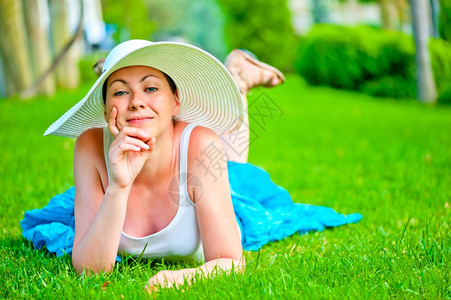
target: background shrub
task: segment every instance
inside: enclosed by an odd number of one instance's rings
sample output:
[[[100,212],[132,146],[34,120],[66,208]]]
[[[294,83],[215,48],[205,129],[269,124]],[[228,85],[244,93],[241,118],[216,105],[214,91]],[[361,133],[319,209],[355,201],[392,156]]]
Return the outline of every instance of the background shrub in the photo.
[[[287,5],[287,0],[265,0],[267,1],[253,0],[246,1],[240,0],[218,0],[226,16],[225,33],[225,39],[230,49],[239,48],[244,48],[253,52],[262,60],[279,68],[286,69],[292,68],[297,50],[297,43],[293,27],[291,21],[291,13]]]
[[[198,0],[194,1],[190,0],[145,0],[149,14],[149,20],[156,26],[152,35],[152,40],[156,41],[169,40],[185,41],[200,47],[211,53],[222,61],[225,57],[228,51],[224,35],[225,17],[217,1],[205,0]]]
[[[439,29],[440,37],[444,39],[449,42],[451,42],[451,0],[440,0],[440,4],[439,25]]]
[[[115,31],[114,32],[113,37],[116,43],[119,43],[129,39],[151,39],[151,35],[154,30],[154,24],[148,20],[148,13],[144,0],[102,0],[102,12],[105,23],[110,24],[114,24]]]
[[[96,62],[101,58],[105,58],[108,54],[108,52],[106,51],[98,51],[85,55],[79,59],[78,66],[80,71],[80,75],[82,82],[88,83],[92,84],[97,80],[98,76],[94,71],[93,67]]]
[[[432,39],[430,45],[431,58],[438,96],[438,101],[441,103],[446,103],[451,104],[451,43],[441,39]]]
[[[415,45],[412,37],[399,32],[383,30],[365,26],[353,27],[347,27],[331,25],[317,25],[312,30],[301,42],[296,62],[296,69],[304,77],[308,83],[315,85],[326,85],[343,89],[358,90],[376,96],[399,98],[415,98],[416,94],[415,73]],[[440,102],[448,102],[451,89],[451,44],[443,40],[433,39],[430,43],[430,50],[436,84]]]
[[[379,97],[409,98],[414,98],[416,93],[416,87],[413,80],[408,80],[405,78],[398,76],[386,76],[367,81],[362,84],[361,89],[365,93]]]
[[[377,64],[377,57],[379,53],[377,46],[379,44],[373,39],[368,39],[366,33],[371,28],[351,28],[327,25],[317,25],[308,35],[303,38],[296,66],[299,73],[311,84],[327,85],[338,88],[357,90],[364,81],[372,78],[378,73],[380,68],[387,68],[387,66]]]

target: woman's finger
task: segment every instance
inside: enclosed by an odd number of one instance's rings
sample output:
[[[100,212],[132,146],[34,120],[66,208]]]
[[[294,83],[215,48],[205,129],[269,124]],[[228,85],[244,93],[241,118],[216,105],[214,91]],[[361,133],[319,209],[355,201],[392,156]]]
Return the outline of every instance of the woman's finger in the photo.
[[[116,107],[113,107],[110,113],[108,124],[108,127],[113,137],[116,137],[119,133],[120,132],[117,126],[117,115],[118,115]]]
[[[125,138],[125,136],[129,136],[129,137],[138,139],[144,141],[146,141],[147,140],[149,136],[147,132],[141,129],[133,127],[126,127],[128,126],[121,128],[120,134],[122,134]]]
[[[159,290],[157,286],[153,285],[146,285],[145,288],[148,293],[153,294],[151,293],[155,293]]]
[[[145,144],[149,147],[147,150],[152,151],[155,145],[156,138],[154,137],[153,137],[147,141],[146,142]]]
[[[124,143],[136,146],[143,150],[149,150],[151,146],[147,144],[141,140],[140,139],[128,136],[126,136],[125,138],[124,136],[123,143]]]
[[[150,146],[146,144],[139,140],[127,137],[126,139],[116,142],[110,149],[110,154],[115,156],[116,155],[123,155],[120,153],[124,153],[128,151],[139,152],[144,151],[148,151],[150,148]]]
[[[119,150],[120,148],[121,152],[126,152],[131,151],[138,152],[142,150],[140,147],[130,144],[123,143],[119,145]]]

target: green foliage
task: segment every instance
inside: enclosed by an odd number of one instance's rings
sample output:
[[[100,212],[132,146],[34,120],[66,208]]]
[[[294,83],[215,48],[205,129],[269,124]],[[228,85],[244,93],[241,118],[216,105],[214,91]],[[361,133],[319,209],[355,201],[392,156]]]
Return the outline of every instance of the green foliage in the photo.
[[[156,296],[163,299],[350,299],[372,299],[411,298],[446,299],[451,297],[450,281],[451,247],[450,230],[451,210],[450,206],[451,159],[451,135],[451,110],[448,106],[426,107],[416,102],[377,101],[372,97],[352,92],[308,86],[297,76],[288,76],[285,85],[271,89],[255,89],[248,99],[251,105],[264,93],[284,111],[281,117],[268,118],[263,129],[251,122],[262,113],[255,104],[249,107],[253,142],[250,150],[250,162],[266,169],[274,181],[287,189],[296,202],[329,206],[343,213],[360,212],[364,219],[358,223],[302,236],[296,235],[263,247],[259,252],[245,252],[247,268],[242,274],[218,275],[215,279],[201,280],[189,287],[159,291]],[[73,184],[72,161],[74,139],[42,135],[46,128],[84,95],[91,86],[86,84],[76,91],[61,91],[51,99],[39,98],[32,101],[0,101],[0,127],[8,130],[0,130],[0,188],[2,192],[0,200],[0,299],[147,299],[144,287],[150,277],[165,268],[181,268],[187,265],[133,259],[120,263],[111,274],[80,277],[73,271],[69,257],[55,257],[42,250],[37,251],[21,235],[20,221],[25,210],[43,207],[52,196],[65,190]]]
[[[198,46],[213,54],[220,59],[226,58],[227,50],[224,35],[224,22],[225,17],[218,4],[217,1],[205,0],[198,0],[194,1],[188,0],[149,0],[146,1],[150,19],[155,25],[155,30],[153,33],[153,40],[182,40]]]
[[[197,45],[223,60],[229,51],[236,48],[243,48],[255,53],[262,60],[283,69],[288,69],[292,68],[297,47],[297,42],[291,22],[291,13],[287,5],[287,0],[252,1],[230,0],[219,0],[215,1],[203,0],[196,1],[182,0],[167,1],[163,0],[135,0],[131,1],[119,0],[102,0],[105,23],[113,24],[117,27],[114,36],[117,42],[123,41],[130,38],[141,38],[153,40],[180,40]]]
[[[440,4],[439,25],[439,31],[440,37],[448,41],[449,42],[451,42],[451,0],[439,0]]]
[[[350,28],[326,25],[316,25],[309,35],[304,37],[301,43],[301,48],[297,64],[297,69],[305,78],[311,84],[323,84],[338,88],[349,89],[357,89],[366,79],[371,78],[379,72],[379,68],[385,69],[389,68],[387,64],[377,65],[377,58],[380,50],[373,46],[373,39],[369,39],[362,31],[368,29],[362,27],[352,31]]]
[[[347,27],[331,25],[317,25],[303,39],[300,46],[296,63],[296,69],[304,77],[308,83],[315,85],[326,85],[342,89],[357,90],[376,96],[400,98],[416,98],[415,69],[415,46],[412,38],[399,32],[389,31],[364,26],[354,27]],[[430,40],[430,47],[431,58],[440,102],[447,102],[447,93],[451,80],[451,44],[441,40]]]
[[[94,72],[93,67],[96,62],[101,58],[105,58],[106,57],[108,53],[106,52],[97,51],[92,53],[85,55],[81,57],[78,63],[78,65],[82,82],[89,83],[93,84],[97,79],[98,75]]]
[[[297,45],[296,39],[291,21],[291,13],[287,5],[287,0],[269,0],[265,1],[255,0],[246,1],[240,0],[218,0],[227,16],[226,23],[226,40],[230,49],[239,48],[244,48],[256,54],[261,60],[280,68],[285,69],[290,68],[293,66]]]
[[[414,98],[415,96],[416,87],[413,80],[406,80],[405,78],[397,76],[386,76],[367,81],[362,83],[361,90],[371,95],[381,97],[406,98]]]
[[[150,40],[154,28],[154,24],[148,20],[148,12],[144,0],[102,0],[102,9],[104,21],[108,24],[113,24],[116,26],[116,30],[113,36],[117,43],[130,39],[145,39]]]
[[[438,100],[440,103],[444,103],[451,104],[451,43],[441,39],[433,39],[430,43],[430,47],[432,66],[434,73],[437,90],[439,96]]]

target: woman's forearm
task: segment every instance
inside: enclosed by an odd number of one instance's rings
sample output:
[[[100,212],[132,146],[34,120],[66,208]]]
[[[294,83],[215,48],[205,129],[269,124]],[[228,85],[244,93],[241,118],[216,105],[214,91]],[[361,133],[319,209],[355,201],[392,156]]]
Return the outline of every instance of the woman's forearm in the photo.
[[[240,271],[245,268],[245,260],[243,255],[240,260],[228,258],[220,258],[208,261],[199,267],[198,267],[196,271],[202,273],[206,276],[210,275],[214,275],[214,272],[219,271],[229,271],[233,269]]]
[[[73,248],[72,261],[73,265],[78,274],[84,270],[88,273],[94,272],[95,273],[111,271],[115,263],[121,234],[125,218],[128,197],[130,191],[130,187],[120,188],[110,185],[106,190],[102,201],[96,215],[90,228],[77,246]]]
[[[197,268],[190,268],[172,271],[173,270],[166,270],[158,272],[157,274],[150,279],[147,288],[149,292],[151,292],[158,289],[159,286],[166,287],[180,286],[186,282],[190,284],[194,282],[197,276],[208,277],[216,275],[216,272],[228,272],[232,270],[239,272],[243,271],[245,266],[244,256],[240,259],[220,258],[209,261]]]

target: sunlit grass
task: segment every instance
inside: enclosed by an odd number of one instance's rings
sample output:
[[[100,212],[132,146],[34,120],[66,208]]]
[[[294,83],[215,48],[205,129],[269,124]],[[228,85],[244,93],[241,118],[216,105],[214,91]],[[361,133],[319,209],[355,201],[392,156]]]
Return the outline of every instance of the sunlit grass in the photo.
[[[250,162],[263,167],[271,174],[274,181],[289,190],[296,202],[330,206],[342,213],[360,212],[364,219],[357,224],[302,236],[296,235],[264,247],[258,252],[245,252],[248,268],[243,274],[221,275],[211,280],[200,280],[191,288],[163,290],[158,293],[163,299],[178,296],[206,299],[217,298],[265,298],[273,296],[289,298],[366,298],[401,297],[451,298],[450,264],[451,248],[450,220],[451,184],[451,107],[426,107],[414,101],[395,101],[325,88],[309,88],[297,76],[290,76],[286,84],[278,88],[254,90],[249,99],[252,134]],[[121,298],[138,298],[146,296],[144,289],[147,279],[163,268],[178,268],[182,266],[131,260],[118,265],[112,274],[80,278],[73,272],[69,257],[56,258],[43,250],[37,251],[22,237],[19,223],[25,210],[44,206],[53,195],[64,191],[73,184],[72,167],[73,139],[41,136],[46,128],[88,91],[86,86],[75,92],[62,92],[52,99],[36,99],[32,101],[0,101],[0,162],[0,225],[0,298]],[[271,109],[265,112],[264,103]]]

